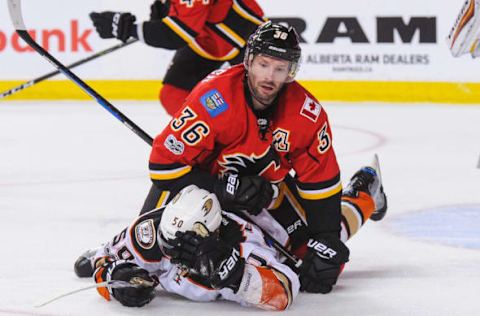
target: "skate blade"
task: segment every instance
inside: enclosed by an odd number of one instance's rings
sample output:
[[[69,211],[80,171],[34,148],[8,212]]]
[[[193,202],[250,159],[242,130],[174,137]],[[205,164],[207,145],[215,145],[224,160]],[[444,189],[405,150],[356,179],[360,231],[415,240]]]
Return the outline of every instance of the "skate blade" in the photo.
[[[383,184],[382,177],[380,167],[378,155],[375,153],[371,164],[372,168],[376,171],[377,174],[379,179],[380,185],[381,187]]]

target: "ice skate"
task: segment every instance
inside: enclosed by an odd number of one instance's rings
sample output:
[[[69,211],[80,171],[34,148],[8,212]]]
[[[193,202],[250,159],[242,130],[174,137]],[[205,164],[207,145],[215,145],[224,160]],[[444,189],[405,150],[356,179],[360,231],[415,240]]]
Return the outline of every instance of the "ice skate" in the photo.
[[[344,190],[343,194],[347,196],[356,197],[359,191],[367,193],[374,199],[375,205],[375,210],[371,216],[370,219],[374,221],[379,221],[385,216],[387,209],[387,199],[383,189],[381,174],[379,166],[378,156],[375,153],[371,166],[366,166],[362,168],[354,174],[346,188]]]
[[[90,249],[83,253],[76,261],[74,265],[74,270],[76,275],[81,278],[92,277],[94,270],[90,259],[94,256],[98,249],[99,248],[93,248],[95,249]]]

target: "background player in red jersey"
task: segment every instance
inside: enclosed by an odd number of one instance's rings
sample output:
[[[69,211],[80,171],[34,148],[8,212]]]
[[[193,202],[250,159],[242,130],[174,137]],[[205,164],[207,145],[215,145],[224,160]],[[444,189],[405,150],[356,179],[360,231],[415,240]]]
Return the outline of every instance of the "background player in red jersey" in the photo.
[[[154,140],[149,166],[153,184],[141,213],[163,206],[181,189],[191,184],[215,193],[224,209],[237,212],[247,211],[254,223],[261,225],[275,237],[303,260],[299,275],[302,292],[327,293],[331,291],[344,264],[349,259],[349,251],[344,242],[355,233],[370,218],[379,221],[385,214],[387,205],[377,168],[367,167],[356,173],[342,196],[340,173],[332,143],[332,134],[326,112],[315,98],[294,79],[301,53],[298,36],[293,28],[267,22],[260,26],[248,41],[244,64],[214,72],[199,83],[189,95],[170,123]]]
[[[173,115],[181,106],[184,100],[196,84],[208,74],[219,67],[225,62],[235,64],[242,61],[247,38],[264,21],[263,12],[255,0],[156,0],[151,7],[150,20],[135,24],[136,17],[126,12],[92,12],[90,16],[97,31],[102,38],[116,38],[125,42],[131,37],[137,38],[147,45],[177,51],[163,80],[163,85],[159,95],[161,103],[169,114]]]

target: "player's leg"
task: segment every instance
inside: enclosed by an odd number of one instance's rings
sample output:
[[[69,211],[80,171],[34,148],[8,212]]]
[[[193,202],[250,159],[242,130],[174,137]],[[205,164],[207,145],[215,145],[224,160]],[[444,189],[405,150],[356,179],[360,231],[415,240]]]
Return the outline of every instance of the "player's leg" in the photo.
[[[381,220],[385,216],[387,208],[387,202],[382,183],[379,165],[376,156],[371,166],[364,167],[354,174],[343,193],[341,204],[342,215],[340,235],[343,242],[352,237],[366,222],[369,218],[375,221]],[[301,258],[305,254],[308,237],[305,211],[302,206],[297,191],[294,179],[289,175],[285,179],[279,186],[279,195],[273,208],[269,210],[274,219],[282,225],[289,235],[289,244],[294,254]]]
[[[163,86],[159,94],[160,101],[166,110],[170,115],[174,115],[179,110],[189,93],[197,83],[214,70],[219,68],[224,62],[209,60],[198,55],[187,46],[185,46],[177,50],[172,60],[163,80]]]
[[[374,221],[379,221],[385,216],[387,209],[387,200],[384,192],[378,160],[376,154],[371,166],[363,167],[353,175],[343,192],[342,201],[342,224],[341,239],[345,241],[353,236],[369,218]]]

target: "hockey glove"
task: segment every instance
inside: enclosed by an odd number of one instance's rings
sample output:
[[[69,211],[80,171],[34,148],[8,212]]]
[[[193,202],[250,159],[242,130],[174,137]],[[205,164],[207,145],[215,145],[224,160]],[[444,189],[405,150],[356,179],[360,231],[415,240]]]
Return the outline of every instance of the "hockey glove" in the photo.
[[[227,175],[227,176],[221,181],[219,181],[214,184],[214,192],[219,200],[223,210],[224,209],[230,211],[238,211],[245,210],[253,215],[258,215],[263,209],[268,207],[272,201],[274,192],[269,181],[260,176],[249,176],[239,177],[235,174]]]
[[[124,281],[132,284],[132,287],[125,287],[113,288],[109,286],[107,288],[103,287],[97,289],[101,296],[109,300],[111,295],[124,306],[133,307],[141,307],[149,303],[154,297],[154,289],[158,284],[158,280],[150,275],[146,270],[141,268],[135,264],[122,260],[113,261],[111,260],[107,260],[97,268],[94,274],[94,278],[97,284],[105,281],[118,280]]]
[[[177,232],[174,240],[169,242],[171,247],[164,247],[165,253],[171,257],[171,262],[182,265],[188,268],[189,272],[200,276],[208,280],[210,284],[213,288],[220,288],[229,287],[235,290],[238,289],[243,273],[244,262],[237,248],[228,246],[225,242],[218,238],[218,234],[212,234],[206,237],[202,237],[191,231],[185,232]]]
[[[107,39],[112,38],[116,38],[124,42],[126,42],[135,32],[135,23],[136,17],[129,13],[113,12],[108,11],[104,12],[99,13],[95,12],[90,13],[90,17],[97,32],[101,38]]]
[[[330,236],[320,236],[308,240],[307,247],[307,253],[304,257],[299,276],[301,286],[300,290],[305,292],[326,294],[330,292],[335,284],[343,266],[348,261],[349,255],[349,250],[343,242],[338,237]]]
[[[150,12],[150,20],[160,20],[167,16],[169,11],[170,6],[170,2],[166,0],[155,0],[150,7],[151,11]]]
[[[182,232],[178,231],[176,234],[176,238],[168,242],[170,246],[163,247],[165,254],[171,257],[171,262],[174,264],[180,264],[184,266],[194,273],[202,276],[208,278],[215,268],[214,262],[219,260],[219,255],[222,245],[215,233],[205,237],[204,238],[192,231]]]

